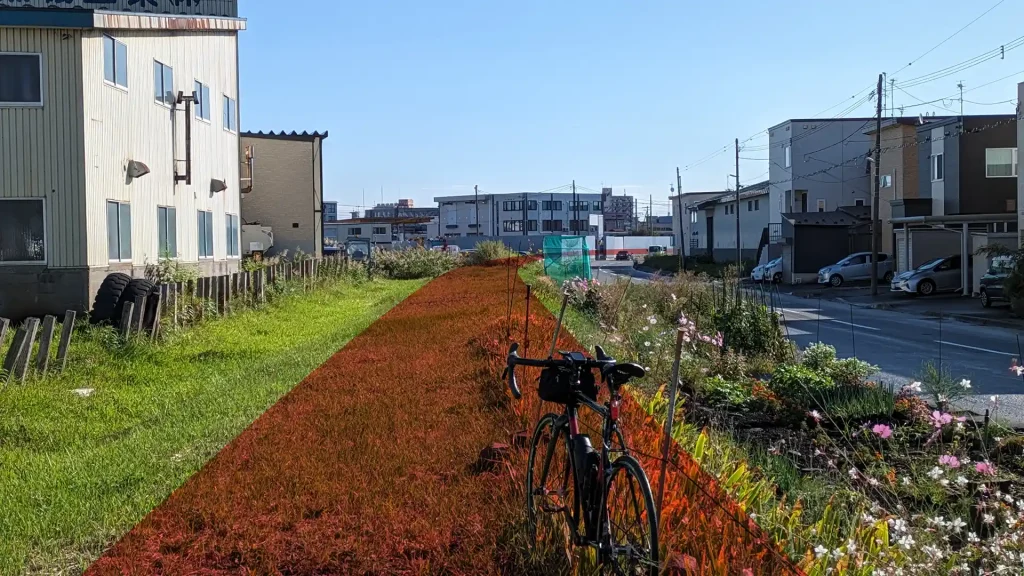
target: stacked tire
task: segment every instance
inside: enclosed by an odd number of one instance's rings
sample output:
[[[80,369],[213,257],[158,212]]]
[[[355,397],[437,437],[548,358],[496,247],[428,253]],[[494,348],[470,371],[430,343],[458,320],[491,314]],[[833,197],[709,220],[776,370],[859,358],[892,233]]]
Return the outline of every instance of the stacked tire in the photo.
[[[99,289],[95,298],[90,320],[91,324],[110,324],[119,329],[125,304],[129,302],[134,303],[139,297],[147,296],[147,304],[143,319],[143,326],[148,329],[152,326],[156,316],[156,299],[148,297],[158,293],[158,288],[151,281],[144,279],[133,279],[125,273],[112,273],[105,278]]]

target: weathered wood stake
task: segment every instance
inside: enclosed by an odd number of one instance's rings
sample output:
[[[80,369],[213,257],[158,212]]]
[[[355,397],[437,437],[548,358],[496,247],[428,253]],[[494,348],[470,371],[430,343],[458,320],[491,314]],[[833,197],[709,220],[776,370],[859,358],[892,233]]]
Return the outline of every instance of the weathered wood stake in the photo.
[[[125,337],[130,336],[132,325],[132,319],[134,312],[135,304],[132,302],[125,302],[123,309],[119,327],[121,335]]]
[[[30,357],[40,324],[39,318],[30,318],[24,322],[26,330],[26,335],[24,344],[20,353],[16,360],[13,372],[14,378],[24,383],[26,377]]]
[[[61,332],[61,336],[57,356],[57,370],[61,373],[65,369],[76,318],[76,312],[70,310],[66,312]]]
[[[36,367],[41,376],[45,376],[49,366],[50,351],[56,324],[56,317],[48,315],[44,319],[40,336],[40,343],[36,358]]]
[[[134,303],[135,307],[131,321],[132,323],[132,331],[138,332],[142,332],[144,328],[144,322],[146,310],[146,304],[148,299],[147,295],[137,296]]]

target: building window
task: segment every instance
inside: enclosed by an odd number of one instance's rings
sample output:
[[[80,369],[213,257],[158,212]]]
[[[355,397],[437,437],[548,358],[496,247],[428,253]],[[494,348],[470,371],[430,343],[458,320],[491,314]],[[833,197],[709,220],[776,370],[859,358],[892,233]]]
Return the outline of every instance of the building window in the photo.
[[[753,211],[753,202],[752,200],[748,200],[747,206],[748,212],[749,212]]]
[[[173,69],[170,67],[158,61],[154,61],[154,94],[155,100],[159,103],[169,106],[173,105],[176,99],[173,82]]]
[[[698,219],[698,216],[696,211],[691,211],[690,218],[691,224],[696,224]]]
[[[549,232],[560,232],[564,230],[564,226],[562,220],[543,220],[542,223],[542,231]]]
[[[593,211],[596,212],[602,212],[603,210],[603,201],[594,201],[593,204]]]
[[[198,252],[199,259],[213,258],[214,254],[213,219],[213,211],[198,211],[197,224]]]
[[[158,254],[160,258],[168,258],[172,259],[178,257],[176,241],[176,209],[173,207],[164,207],[160,206],[158,209]]]
[[[506,201],[502,203],[502,207],[503,211],[510,212],[521,212],[523,209],[523,201]]]
[[[892,176],[887,174],[885,175],[880,175],[880,188],[888,188],[892,186]]]
[[[46,262],[45,227],[45,214],[43,198],[23,199],[8,199],[0,198],[0,264],[42,264]]]
[[[821,199],[817,200],[817,211],[820,212],[825,212],[826,210],[826,203],[824,199]]]
[[[196,80],[194,88],[194,94],[196,99],[195,106],[195,114],[196,118],[204,120],[208,122],[211,120],[211,111],[210,92],[209,87]]]
[[[227,257],[240,257],[239,220],[238,215],[226,214],[227,252]]]
[[[349,236],[361,236],[362,232],[361,227],[356,227],[352,228],[349,228]]]
[[[562,201],[542,201],[542,210],[549,211],[559,211],[563,210]]]
[[[865,201],[862,199],[856,199],[855,202],[855,206],[865,206]]]
[[[128,84],[127,65],[127,48],[125,44],[120,42],[109,36],[103,36],[104,50],[104,80],[116,86],[126,89]]]
[[[754,202],[754,211],[758,211],[759,209],[759,199],[755,199]]]
[[[791,168],[792,154],[791,145],[787,145],[785,148],[785,168]]]
[[[589,211],[589,201],[579,201],[575,202],[569,202],[569,210]]]
[[[570,232],[585,232],[589,231],[589,220],[570,220]]]
[[[0,52],[0,106],[43,106],[42,87],[42,54]]]
[[[944,154],[937,154],[932,156],[931,161],[931,181],[942,181],[944,177],[944,162],[943,164]]]
[[[130,204],[113,201],[107,201],[108,257],[109,261],[132,261],[131,225],[131,209]]]
[[[237,132],[238,128],[237,117],[237,108],[236,101],[230,97],[224,96],[224,112],[223,116],[224,122],[224,129],[233,132]]]
[[[986,178],[1002,178],[1017,177],[1018,173],[1018,167],[1017,148],[991,148],[985,150],[986,162]]]
[[[529,201],[528,202],[528,210],[532,210],[533,211],[537,210],[538,206],[537,201],[535,200],[531,200]]]
[[[522,232],[523,220],[509,220],[503,222],[503,230],[506,232]]]
[[[537,220],[528,220],[527,223],[527,230],[530,232],[535,232],[539,229],[538,228]]]
[[[387,228],[385,227],[373,227],[373,234],[376,235],[386,235],[387,233]]]

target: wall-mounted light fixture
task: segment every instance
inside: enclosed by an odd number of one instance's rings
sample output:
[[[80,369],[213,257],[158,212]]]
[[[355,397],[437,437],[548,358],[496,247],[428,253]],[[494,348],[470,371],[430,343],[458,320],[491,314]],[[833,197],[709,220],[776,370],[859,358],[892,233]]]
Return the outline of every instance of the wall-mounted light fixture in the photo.
[[[150,173],[150,169],[147,165],[141,162],[133,160],[129,160],[127,164],[126,171],[129,178],[139,178]]]
[[[228,189],[227,183],[225,181],[216,179],[212,179],[210,189],[212,193],[217,193],[222,192]]]

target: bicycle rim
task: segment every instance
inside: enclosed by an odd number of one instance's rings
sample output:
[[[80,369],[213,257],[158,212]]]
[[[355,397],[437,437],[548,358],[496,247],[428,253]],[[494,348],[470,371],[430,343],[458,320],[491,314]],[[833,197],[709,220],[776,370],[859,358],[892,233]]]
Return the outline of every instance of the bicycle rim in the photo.
[[[604,560],[604,573],[619,576],[656,576],[659,572],[658,519],[649,483],[645,473],[635,459],[625,455],[614,462],[608,484],[606,511],[611,550]]]
[[[561,558],[567,558],[568,551],[573,545],[577,514],[575,487],[570,458],[568,431],[564,426],[553,432],[555,415],[548,415],[541,419],[535,431],[529,457],[526,482],[528,541],[532,553],[542,555],[554,554]]]

